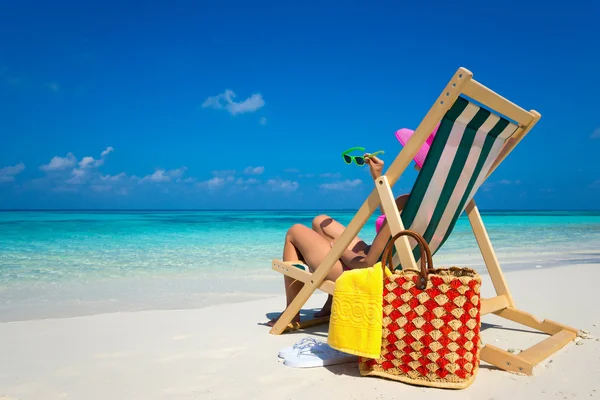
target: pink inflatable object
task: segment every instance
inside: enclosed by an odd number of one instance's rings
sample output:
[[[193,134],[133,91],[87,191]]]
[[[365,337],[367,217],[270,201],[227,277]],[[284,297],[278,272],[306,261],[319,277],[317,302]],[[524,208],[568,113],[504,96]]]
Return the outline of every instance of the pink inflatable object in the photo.
[[[439,127],[439,123],[438,123],[419,151],[417,153],[413,159],[420,169],[422,167],[424,162],[432,143],[435,136]],[[396,137],[404,147],[412,136],[414,131],[406,128],[402,128],[396,132]]]
[[[376,232],[378,233],[381,229],[382,226],[385,219],[385,215],[381,215],[377,218],[376,223]]]
[[[425,142],[419,150],[413,159],[418,167],[422,168],[424,162],[439,127],[439,122]],[[412,136],[414,132],[413,130],[407,128],[403,128],[398,130],[395,134],[399,142],[405,147],[406,144]],[[376,221],[376,232],[379,232],[385,220],[385,215],[380,215]]]

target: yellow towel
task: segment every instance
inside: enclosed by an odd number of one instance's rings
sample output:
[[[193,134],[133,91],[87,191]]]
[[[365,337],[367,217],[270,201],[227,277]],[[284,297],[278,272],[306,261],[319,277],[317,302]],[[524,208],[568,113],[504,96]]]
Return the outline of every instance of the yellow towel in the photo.
[[[368,358],[379,359],[381,350],[382,333],[383,271],[380,262],[371,267],[346,271],[336,280],[334,291],[328,338],[328,343],[331,347],[344,352]]]

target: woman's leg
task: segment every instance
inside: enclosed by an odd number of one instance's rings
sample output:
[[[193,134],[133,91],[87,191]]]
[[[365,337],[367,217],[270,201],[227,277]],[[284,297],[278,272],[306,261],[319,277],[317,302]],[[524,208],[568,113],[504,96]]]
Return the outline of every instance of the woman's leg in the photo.
[[[312,272],[316,270],[329,251],[331,250],[330,241],[304,225],[296,224],[289,229],[286,235],[283,254],[283,261],[290,261],[303,260]],[[286,308],[290,304],[302,288],[302,283],[295,280],[287,276],[284,276],[286,295]],[[325,278],[334,281],[340,276],[343,271],[342,263],[338,259]],[[272,327],[277,319],[273,319],[268,324]],[[299,321],[299,315],[296,315],[292,321]]]
[[[312,229],[324,237],[334,242],[339,238],[346,228],[345,226],[334,219],[326,215],[319,215],[312,220]],[[347,249],[357,252],[364,252],[369,247],[362,239],[357,236],[351,242]]]
[[[326,215],[319,215],[312,220],[312,229],[331,242],[336,242],[346,228],[345,226],[334,219]],[[362,252],[363,253],[368,249],[368,245],[361,239],[357,236],[352,241],[347,248],[358,253]],[[314,314],[317,317],[323,317],[331,315],[331,309],[333,297],[329,295],[327,300],[320,311]]]

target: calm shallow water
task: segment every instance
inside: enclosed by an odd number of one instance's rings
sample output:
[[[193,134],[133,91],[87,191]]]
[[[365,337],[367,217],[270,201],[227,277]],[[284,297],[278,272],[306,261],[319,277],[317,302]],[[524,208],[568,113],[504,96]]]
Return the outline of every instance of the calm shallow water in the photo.
[[[159,298],[171,307],[182,303],[199,306],[216,299],[281,293],[280,276],[270,270],[271,259],[281,257],[283,238],[287,229],[296,222],[310,226],[315,211],[243,211],[117,212],[66,212],[0,212],[0,320],[26,306],[36,310],[55,305],[64,308],[78,304],[82,310],[111,304],[115,310],[148,307]],[[506,262],[521,260],[516,266],[531,267],[541,262],[546,265],[584,260],[597,263],[600,255],[591,251],[600,247],[600,212],[487,212],[482,214],[490,237],[499,256]],[[448,262],[470,263],[477,268],[483,266],[467,218],[461,217],[452,236],[436,256],[437,264]],[[361,236],[369,242],[375,235],[375,215],[363,229]],[[344,224],[349,224],[354,212],[326,212]]]

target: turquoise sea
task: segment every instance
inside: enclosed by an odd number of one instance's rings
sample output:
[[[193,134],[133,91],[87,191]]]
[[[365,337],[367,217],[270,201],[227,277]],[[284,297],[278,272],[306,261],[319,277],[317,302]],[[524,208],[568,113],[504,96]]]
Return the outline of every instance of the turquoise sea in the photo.
[[[310,225],[316,211],[5,211],[0,213],[0,321],[158,308],[188,308],[229,301],[237,301],[282,294],[281,276],[270,269],[271,259],[281,257],[283,240],[286,230],[294,223]],[[538,268],[579,263],[600,263],[600,212],[490,212],[481,213],[503,268]],[[483,271],[483,264],[467,219],[462,216],[452,236],[434,258],[437,266],[448,264],[469,265]],[[355,212],[330,211],[325,213],[347,225]],[[375,235],[375,214],[360,235],[369,242]]]

